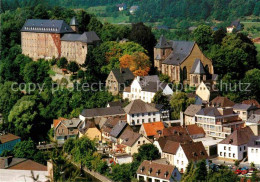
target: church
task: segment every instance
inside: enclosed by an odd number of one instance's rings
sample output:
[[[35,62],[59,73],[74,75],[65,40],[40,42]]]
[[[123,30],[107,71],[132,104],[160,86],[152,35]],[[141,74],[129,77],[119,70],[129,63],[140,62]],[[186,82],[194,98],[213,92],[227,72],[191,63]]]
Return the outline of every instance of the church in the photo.
[[[78,33],[78,22],[74,16],[71,20],[69,25],[63,20],[56,20],[34,19],[28,19],[25,23],[21,30],[21,41],[22,53],[30,57],[34,60],[42,59],[48,59],[65,57],[69,61],[74,61],[81,65],[85,62],[88,50],[88,46],[92,46],[97,45],[100,41],[100,39],[95,32],[85,32],[81,34]]]
[[[167,41],[165,37],[162,35],[154,49],[154,65],[160,73],[164,74],[169,76],[172,82],[176,83],[180,83],[187,84],[191,86],[197,86],[203,81],[207,81],[214,82],[217,76],[214,74],[214,70],[213,66],[212,61],[203,54],[199,47],[195,42],[189,41]]]

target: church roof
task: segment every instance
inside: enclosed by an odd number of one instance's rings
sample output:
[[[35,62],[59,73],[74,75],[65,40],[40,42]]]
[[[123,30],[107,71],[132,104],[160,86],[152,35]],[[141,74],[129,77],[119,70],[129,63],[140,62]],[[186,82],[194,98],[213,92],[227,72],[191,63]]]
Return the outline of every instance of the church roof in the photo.
[[[193,74],[205,74],[205,71],[202,63],[200,59],[195,59],[195,60],[190,73]]]
[[[163,62],[163,64],[174,65],[179,65],[189,56],[192,51],[195,44],[195,42],[187,41],[171,41],[173,51],[172,52]]]
[[[171,48],[171,45],[170,44],[162,34],[156,46],[154,47],[159,48]]]
[[[87,43],[92,43],[96,41],[100,41],[100,39],[94,31],[90,31],[92,32],[85,32],[82,34],[65,34],[61,39],[61,41],[74,41],[72,42],[77,41]]]
[[[28,19],[25,23],[21,30],[21,32],[29,32],[46,33],[59,33],[57,34],[66,33],[72,33],[75,31],[63,20],[55,20],[37,19]]]

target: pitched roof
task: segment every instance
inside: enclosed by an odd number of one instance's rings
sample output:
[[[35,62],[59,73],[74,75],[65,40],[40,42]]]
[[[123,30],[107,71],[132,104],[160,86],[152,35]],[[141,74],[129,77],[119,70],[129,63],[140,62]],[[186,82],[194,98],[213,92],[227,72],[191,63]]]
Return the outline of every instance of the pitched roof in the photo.
[[[130,70],[129,68],[121,68],[119,69],[115,69],[111,70],[111,71],[114,75],[116,79],[119,83],[125,83],[127,81],[132,80],[134,79],[134,75],[133,74]]]
[[[107,116],[120,115],[124,115],[125,113],[124,108],[123,110],[120,106],[116,106],[114,107],[99,108],[89,109],[84,109],[81,113],[82,116],[87,117],[92,117]]]
[[[204,134],[205,136],[205,132],[203,128],[198,126],[195,124],[191,125],[186,125],[186,129],[187,129],[189,135],[191,135]]]
[[[260,148],[260,136],[252,136],[249,141],[247,146],[249,147]]]
[[[250,127],[247,126],[247,127],[236,130],[231,134],[219,143],[222,144],[229,144],[233,145],[238,146],[245,144],[247,144],[251,137],[255,135],[254,134]]]
[[[259,108],[260,108],[260,105],[258,101],[254,99],[250,99],[252,100],[245,100],[241,103],[244,104],[253,105]]]
[[[20,137],[12,134],[10,133],[6,133],[8,134],[4,134],[0,135],[0,144],[6,143],[14,140],[20,139]]]
[[[211,116],[215,117],[220,116],[221,116],[221,114],[218,109],[219,108],[213,107],[205,107],[207,108],[202,108],[199,112],[195,113],[198,115]]]
[[[239,110],[243,110],[247,111],[255,109],[257,109],[257,107],[252,105],[244,104],[235,104],[233,107],[234,109]]]
[[[159,110],[154,107],[153,107],[147,103],[146,103],[143,101],[139,99],[138,99],[136,100],[131,101],[131,103],[127,105],[124,109],[127,114],[146,113],[149,112],[158,112]]]
[[[260,124],[260,114],[251,114],[247,121],[247,123],[251,123]]]
[[[192,140],[188,133],[186,129],[180,126],[177,126],[173,127],[165,128],[162,130],[162,134],[159,134],[155,135],[155,138],[158,138],[158,141],[163,140],[170,140],[181,143],[190,142],[192,142]]]
[[[154,122],[152,123],[144,123],[142,124],[147,136],[152,136],[156,135],[158,131],[162,131],[164,127],[164,126],[163,122]]]
[[[85,121],[81,123],[79,127],[79,131],[84,134],[86,133],[89,128],[96,128],[95,123],[96,122],[91,121],[87,120],[89,121]]]
[[[59,123],[63,120],[66,120],[66,118],[59,117],[61,118],[55,119],[53,121],[53,125],[55,129]]]
[[[70,22],[70,26],[78,26],[79,25],[77,20],[76,17],[72,17],[71,21]]]
[[[192,74],[205,74],[205,71],[202,63],[200,59],[195,59],[195,60],[190,72]]]
[[[164,83],[160,82],[156,83],[158,82],[149,82],[145,85],[143,85],[142,90],[142,91],[153,92],[155,93],[159,91],[163,91],[168,84],[169,83],[163,82]]]
[[[173,50],[171,54],[163,61],[163,64],[175,65],[179,65],[189,56],[192,51],[195,44],[195,42],[185,41],[173,41],[171,42]]]
[[[189,106],[188,106],[184,113],[186,115],[194,117],[196,113],[200,111],[202,107],[201,105],[197,105],[193,104]]]
[[[136,172],[137,174],[141,174],[145,175],[149,174],[149,176],[150,176],[166,180],[170,180],[172,176],[172,174],[175,168],[175,166],[167,164],[157,163],[153,161],[150,161],[144,160],[140,165],[137,171]]]
[[[217,97],[213,99],[210,103],[210,105],[214,106],[223,107],[232,107],[236,104],[234,102],[225,97],[217,96]]]
[[[75,31],[63,20],[55,20],[37,19],[27,19],[21,30],[21,32],[30,32],[47,33],[68,33],[72,33]]]
[[[231,27],[232,26],[238,27],[240,24],[240,20],[239,19],[234,21],[231,23]]]
[[[190,161],[196,161],[206,159],[208,158],[208,155],[202,143],[203,142],[192,142],[194,143],[190,143],[180,144],[189,162]]]
[[[162,149],[163,152],[175,155],[179,147],[180,143],[178,142],[173,141],[169,140],[166,140],[166,142],[163,148]]]
[[[158,42],[155,47],[156,48],[161,48],[159,49],[164,48],[171,48],[171,44],[168,42],[164,36],[165,35],[161,35],[161,36]]]
[[[81,122],[82,121],[78,118],[73,118],[71,119],[66,119],[61,121],[60,123],[62,123],[68,128],[74,128],[78,127]]]
[[[113,107],[118,106],[122,107],[123,105],[124,104],[120,101],[114,101],[112,102],[108,102],[109,107]]]
[[[120,137],[118,136],[120,135],[127,125],[128,124],[124,121],[119,121],[112,129],[110,133],[111,136],[116,138]]]
[[[105,132],[110,133],[112,129],[118,122],[122,120],[122,118],[116,117],[109,117],[104,124],[101,129]]]
[[[100,41],[100,39],[94,31],[89,31],[91,32],[85,32],[82,34],[66,34],[62,36],[61,41],[73,41],[73,42],[75,41],[82,42],[90,44],[95,42]]]
[[[122,139],[123,139],[123,140],[122,144],[127,146],[132,147],[134,144],[142,135],[138,133],[134,132],[130,130],[128,130],[122,134],[123,135],[119,137]]]

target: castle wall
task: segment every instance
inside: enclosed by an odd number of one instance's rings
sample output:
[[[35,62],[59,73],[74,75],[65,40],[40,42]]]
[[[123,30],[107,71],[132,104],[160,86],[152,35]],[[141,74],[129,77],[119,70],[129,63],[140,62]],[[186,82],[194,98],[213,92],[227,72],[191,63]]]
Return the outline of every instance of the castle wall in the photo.
[[[60,34],[45,33],[25,32],[21,32],[21,41],[22,53],[30,57],[34,60],[36,60],[42,58],[46,59],[50,59],[54,57],[56,58],[60,57],[61,50],[60,43]]]

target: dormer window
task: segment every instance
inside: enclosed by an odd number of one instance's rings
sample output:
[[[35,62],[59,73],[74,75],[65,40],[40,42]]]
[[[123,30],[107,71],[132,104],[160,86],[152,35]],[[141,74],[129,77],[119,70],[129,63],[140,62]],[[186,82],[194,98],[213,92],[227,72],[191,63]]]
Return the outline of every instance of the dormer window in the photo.
[[[160,169],[156,171],[156,172],[157,177],[160,173]]]
[[[205,154],[202,150],[200,154],[202,155],[206,155]]]
[[[142,166],[140,171],[143,172],[145,168],[146,167]]]
[[[149,172],[150,175],[152,172],[152,168],[150,168],[148,172]]]
[[[165,178],[169,175],[169,172],[167,170],[164,174]]]

